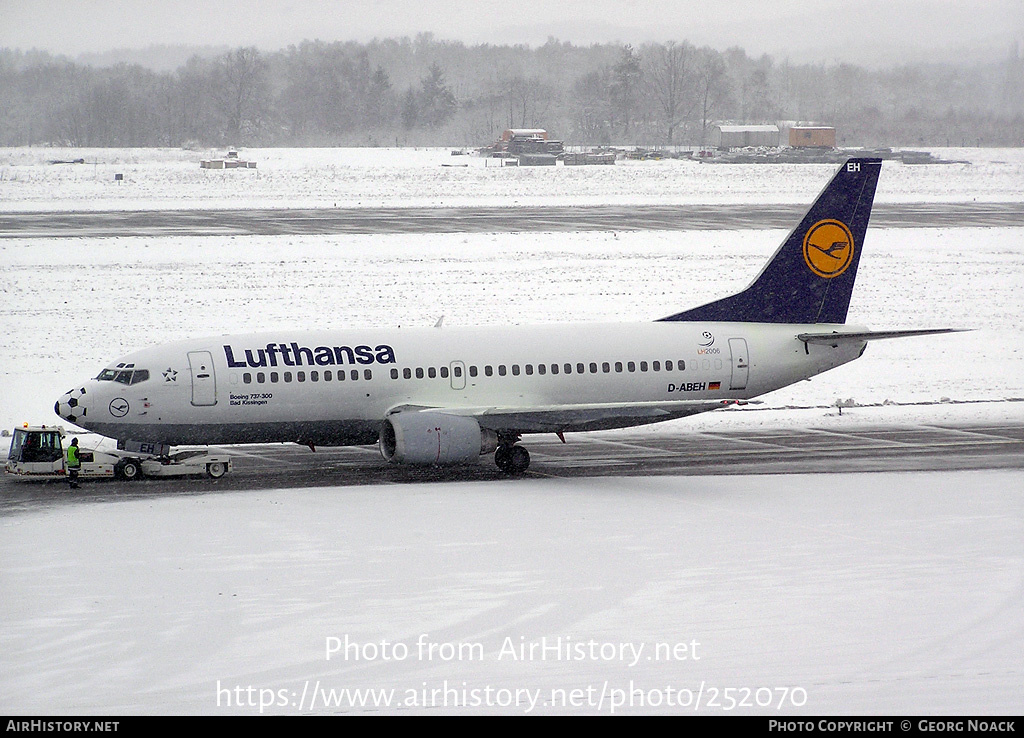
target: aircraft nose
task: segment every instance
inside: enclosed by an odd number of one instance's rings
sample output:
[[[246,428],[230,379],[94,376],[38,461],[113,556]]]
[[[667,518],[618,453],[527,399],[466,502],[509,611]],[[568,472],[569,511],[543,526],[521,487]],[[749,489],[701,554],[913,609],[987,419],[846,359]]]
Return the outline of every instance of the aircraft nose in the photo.
[[[89,404],[89,397],[85,386],[69,390],[56,401],[54,408],[55,413],[60,417],[72,423],[80,424],[88,416]]]

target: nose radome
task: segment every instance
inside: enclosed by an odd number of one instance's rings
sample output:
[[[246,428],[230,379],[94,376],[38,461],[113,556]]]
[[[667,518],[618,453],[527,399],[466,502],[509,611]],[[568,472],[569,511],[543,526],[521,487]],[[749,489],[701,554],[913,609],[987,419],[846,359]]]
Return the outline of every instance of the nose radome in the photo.
[[[54,410],[56,414],[72,423],[76,423],[88,416],[88,397],[85,387],[81,387],[67,391],[55,404]]]

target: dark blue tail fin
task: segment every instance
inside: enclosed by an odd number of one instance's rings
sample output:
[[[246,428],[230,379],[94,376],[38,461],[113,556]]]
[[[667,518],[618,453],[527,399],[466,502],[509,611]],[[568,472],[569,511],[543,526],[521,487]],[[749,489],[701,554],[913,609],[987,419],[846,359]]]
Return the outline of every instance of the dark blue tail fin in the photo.
[[[852,158],[846,162],[817,198],[799,225],[787,238],[752,283],[740,293],[661,319],[665,321],[723,321],[807,324],[812,323],[845,323],[881,164],[881,158]]]

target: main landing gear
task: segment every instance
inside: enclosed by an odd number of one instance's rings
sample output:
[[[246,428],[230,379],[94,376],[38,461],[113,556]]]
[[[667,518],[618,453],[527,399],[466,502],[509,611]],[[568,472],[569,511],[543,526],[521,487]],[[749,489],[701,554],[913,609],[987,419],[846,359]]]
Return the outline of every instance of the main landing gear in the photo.
[[[523,474],[528,468],[530,463],[530,455],[526,448],[516,444],[521,437],[517,434],[513,436],[499,436],[499,444],[495,452],[495,463],[501,472],[511,475]]]

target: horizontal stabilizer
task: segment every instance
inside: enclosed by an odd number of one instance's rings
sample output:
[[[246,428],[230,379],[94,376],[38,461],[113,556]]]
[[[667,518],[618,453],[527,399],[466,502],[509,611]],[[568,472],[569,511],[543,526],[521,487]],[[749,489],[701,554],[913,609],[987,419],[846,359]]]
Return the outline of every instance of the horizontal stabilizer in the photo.
[[[798,339],[806,343],[826,344],[834,346],[844,342],[861,342],[875,340],[961,332],[968,329],[945,329],[929,329],[881,331],[847,332],[813,333],[802,333],[797,335]]]

